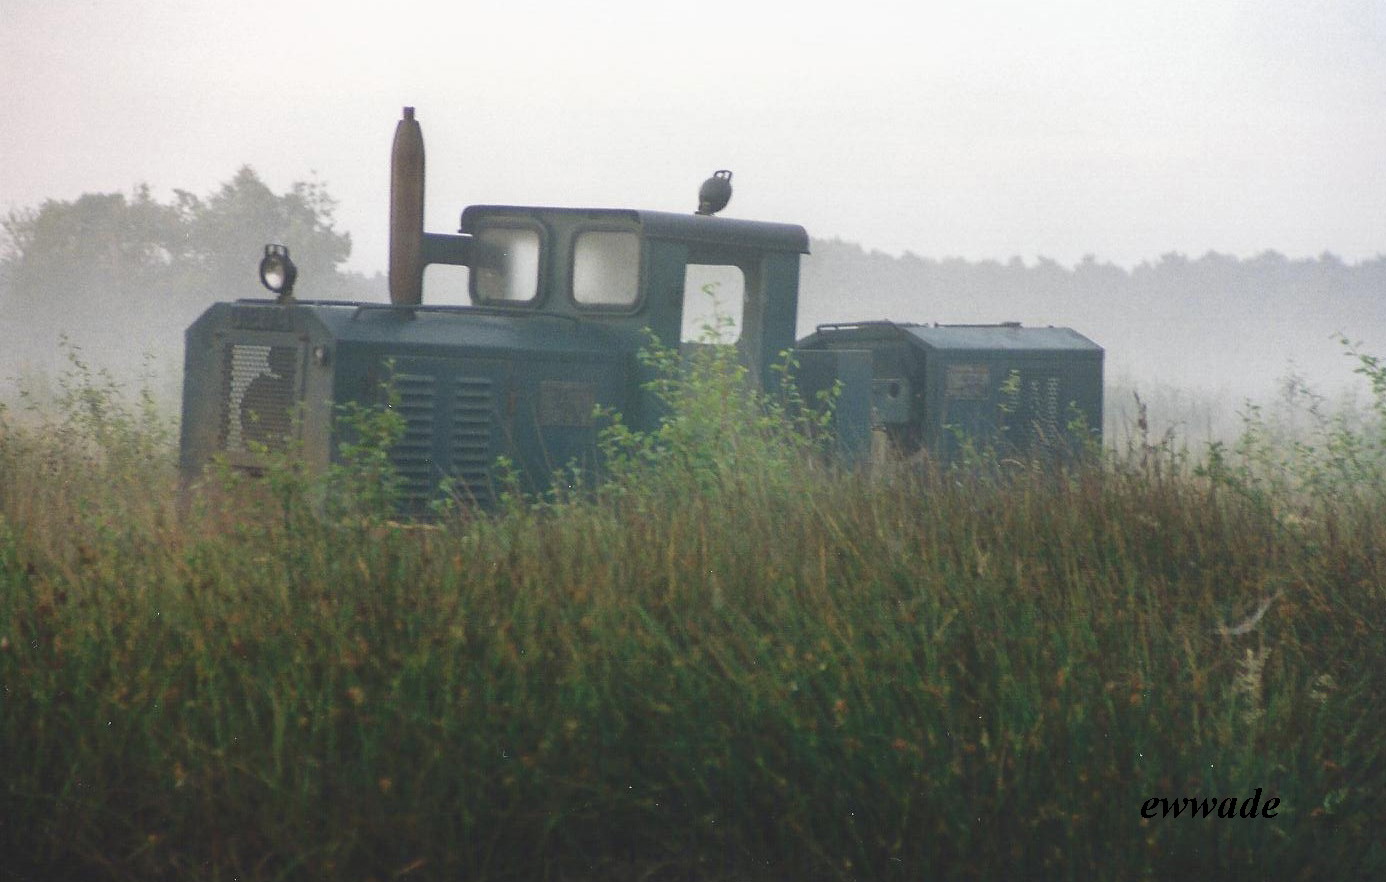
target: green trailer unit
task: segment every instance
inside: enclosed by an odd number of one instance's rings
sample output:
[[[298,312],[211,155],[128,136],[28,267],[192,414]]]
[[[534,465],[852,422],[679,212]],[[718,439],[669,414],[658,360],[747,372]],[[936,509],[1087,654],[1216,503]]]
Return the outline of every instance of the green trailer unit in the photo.
[[[898,451],[909,454],[925,446],[945,460],[955,457],[964,443],[993,446],[1003,453],[1030,456],[1076,453],[1101,436],[1104,349],[1072,329],[1057,327],[1024,327],[1017,323],[986,325],[936,325],[872,321],[823,325],[798,343],[800,350],[868,351],[872,354],[871,423]]]

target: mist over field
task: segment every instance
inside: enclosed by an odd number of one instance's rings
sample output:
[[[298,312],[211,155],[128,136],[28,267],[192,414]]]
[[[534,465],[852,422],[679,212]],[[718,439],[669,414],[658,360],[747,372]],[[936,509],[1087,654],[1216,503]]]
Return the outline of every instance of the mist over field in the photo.
[[[1134,390],[1152,407],[1155,423],[1196,441],[1235,435],[1245,400],[1272,401],[1292,389],[1350,402],[1365,389],[1342,342],[1360,343],[1363,352],[1386,353],[1386,321],[1379,308],[1386,289],[1386,256],[1350,263],[1330,254],[1295,260],[1270,250],[1245,260],[1211,251],[1194,257],[1172,252],[1126,268],[1090,256],[1070,267],[1051,259],[971,260],[906,253],[898,256],[839,239],[816,238],[802,264],[799,336],[821,323],[886,319],[909,322],[982,323],[1007,321],[1072,327],[1105,347],[1110,428],[1134,420]],[[31,227],[16,224],[25,214],[12,215],[0,275],[0,326],[8,329],[0,349],[6,399],[22,387],[44,396],[68,364],[72,344],[94,366],[110,368],[126,386],[146,382],[175,410],[181,380],[183,330],[217,299],[267,296],[254,273],[263,242],[287,240],[303,267],[298,294],[304,298],[388,300],[384,276],[343,270],[353,237],[333,224],[334,199],[319,191],[317,208],[301,205],[306,215],[322,211],[293,237],[281,225],[284,212],[268,211],[256,222],[236,223],[233,236],[215,216],[244,210],[247,189],[267,206],[294,203],[294,192],[276,196],[249,171],[190,209],[212,223],[194,218],[172,234],[188,249],[181,253],[129,229],[142,197],[103,194],[30,212]],[[53,218],[62,218],[72,228],[53,234]],[[198,234],[212,237],[198,249],[191,241]],[[145,196],[144,210],[160,207]],[[57,253],[40,253],[57,241]]]
[[[1291,259],[1271,250],[1246,260],[1210,251],[1195,257],[1172,252],[1128,268],[1089,257],[1071,267],[1049,260],[972,261],[907,255],[895,257],[840,241],[818,241],[804,268],[800,331],[820,322],[886,318],[905,321],[953,323],[1019,321],[1023,324],[1069,326],[1106,348],[1106,383],[1109,393],[1108,429],[1134,418],[1132,391],[1140,391],[1160,426],[1196,440],[1231,437],[1240,429],[1239,413],[1248,398],[1265,404],[1304,390],[1343,403],[1366,389],[1343,340],[1370,354],[1386,351],[1386,325],[1379,308],[1386,289],[1386,256],[1350,264],[1329,253],[1310,259]]]

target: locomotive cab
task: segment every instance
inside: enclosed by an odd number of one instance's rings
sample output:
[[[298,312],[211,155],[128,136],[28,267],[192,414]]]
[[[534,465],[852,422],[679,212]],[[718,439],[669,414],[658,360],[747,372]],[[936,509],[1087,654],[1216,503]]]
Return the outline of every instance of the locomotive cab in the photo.
[[[735,340],[753,374],[760,378],[780,353],[794,344],[800,254],[808,252],[808,236],[801,226],[662,212],[618,209],[578,209],[472,205],[463,212],[456,252],[469,268],[468,293],[471,305],[514,315],[564,316],[577,326],[600,325],[625,334],[647,328],[664,346],[675,347],[700,338],[699,320],[713,320],[706,298],[724,295],[717,308],[726,325],[725,341]]]
[[[260,276],[280,297],[215,304],[187,330],[181,458],[184,482],[194,482],[214,458],[245,469],[262,468],[268,457],[287,451],[322,469],[336,458],[344,437],[338,414],[349,403],[390,403],[404,419],[404,436],[390,452],[402,482],[404,511],[419,514],[444,488],[485,505],[495,494],[493,468],[500,456],[515,464],[529,489],[543,489],[558,468],[590,464],[596,450],[595,407],[618,412],[633,429],[652,429],[661,412],[643,386],[650,376],[636,355],[653,337],[670,348],[692,339],[688,320],[709,276],[735,280],[731,334],[753,378],[764,378],[779,354],[794,344],[800,254],[807,251],[808,236],[801,226],[662,212],[485,205],[466,208],[457,235],[401,235],[398,226],[412,223],[411,211],[393,211],[391,304],[300,300],[290,296],[294,271],[286,248],[268,248]],[[465,267],[467,304],[425,303],[424,273],[432,264]]]

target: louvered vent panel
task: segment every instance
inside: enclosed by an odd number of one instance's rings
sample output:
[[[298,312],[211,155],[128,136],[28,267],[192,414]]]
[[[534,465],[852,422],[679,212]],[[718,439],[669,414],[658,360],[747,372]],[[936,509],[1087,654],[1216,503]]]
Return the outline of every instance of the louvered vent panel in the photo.
[[[404,435],[391,451],[391,457],[401,481],[400,491],[405,503],[411,506],[419,506],[428,499],[440,475],[433,458],[433,447],[435,432],[437,378],[431,375],[409,374],[395,374],[394,379],[395,388],[399,396],[398,411],[405,421]]]
[[[479,501],[486,501],[491,496],[490,467],[492,462],[491,437],[493,418],[493,385],[490,379],[482,377],[459,377],[456,381],[452,402],[451,461],[451,472],[458,484],[457,490]]]
[[[268,450],[282,450],[293,431],[293,414],[296,403],[298,347],[233,344],[226,348],[223,373],[225,405],[219,439],[220,448],[229,452],[252,452],[261,445]]]

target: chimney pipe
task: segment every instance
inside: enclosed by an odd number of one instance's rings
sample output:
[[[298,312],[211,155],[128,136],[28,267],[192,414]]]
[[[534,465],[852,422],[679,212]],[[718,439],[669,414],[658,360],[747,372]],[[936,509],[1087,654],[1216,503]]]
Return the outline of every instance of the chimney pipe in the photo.
[[[393,141],[391,164],[389,288],[391,302],[397,304],[420,304],[422,299],[424,178],[425,158],[421,128],[414,116],[414,107],[403,107],[403,118],[398,122]]]

